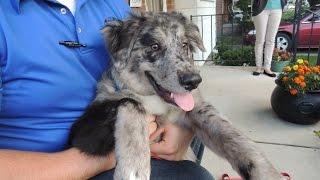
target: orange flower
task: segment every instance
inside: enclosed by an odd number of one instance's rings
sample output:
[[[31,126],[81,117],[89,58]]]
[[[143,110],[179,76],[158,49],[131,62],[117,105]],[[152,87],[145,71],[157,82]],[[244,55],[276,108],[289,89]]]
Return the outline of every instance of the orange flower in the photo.
[[[301,75],[299,75],[298,78],[302,81],[306,80],[305,79],[305,77]]]
[[[318,68],[318,65],[317,67],[313,67],[312,70],[313,72],[318,73],[320,72],[320,68]]]
[[[279,76],[278,80],[280,80],[285,88],[288,89],[290,94],[294,96],[294,95],[303,94],[313,90],[320,90],[319,78],[320,76],[320,67],[319,65],[315,66],[311,66],[307,60],[300,59],[299,58],[295,64],[293,64],[289,65],[284,68],[282,73]]]
[[[299,84],[301,88],[305,88],[306,87],[306,83],[304,82],[302,82]]]
[[[304,75],[305,73],[306,72],[302,69],[298,69],[298,74],[300,75]]]
[[[287,82],[289,78],[286,76],[284,76],[282,80],[283,82]]]
[[[300,84],[302,82],[300,78],[299,77],[295,77],[294,80],[294,81],[296,84]]]
[[[292,95],[296,95],[298,93],[297,89],[293,89],[295,88],[291,89],[290,90],[290,94]]]

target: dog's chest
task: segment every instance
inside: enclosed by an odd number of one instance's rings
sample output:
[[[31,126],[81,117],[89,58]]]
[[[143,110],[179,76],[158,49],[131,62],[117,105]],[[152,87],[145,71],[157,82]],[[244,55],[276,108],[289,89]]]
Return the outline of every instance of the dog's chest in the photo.
[[[167,113],[168,112],[170,108],[168,104],[162,100],[159,96],[154,95],[152,96],[138,96],[141,101],[141,102],[148,113],[151,114],[160,116]]]
[[[145,109],[146,109],[147,113],[161,117],[161,119],[166,121],[175,122],[183,117],[184,117],[185,112],[182,111],[172,105],[169,104],[165,102],[158,96],[154,95],[155,96],[139,96],[139,98]]]

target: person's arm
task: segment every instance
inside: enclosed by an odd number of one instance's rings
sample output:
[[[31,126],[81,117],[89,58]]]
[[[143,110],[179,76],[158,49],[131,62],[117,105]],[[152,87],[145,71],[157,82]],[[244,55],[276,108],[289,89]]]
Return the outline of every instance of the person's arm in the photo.
[[[108,157],[101,158],[91,157],[79,152],[76,148],[72,148],[61,152],[53,153],[47,153],[29,152],[9,150],[0,150],[0,179],[68,179],[87,179],[104,171],[111,169],[115,167],[115,159],[113,153]]]
[[[116,162],[114,153],[110,154],[109,157],[90,157],[81,152],[74,148],[72,148],[61,152],[53,153],[47,153],[31,152],[8,150],[0,149],[0,179],[69,179],[87,179],[92,177],[104,171],[110,170],[115,167]],[[150,116],[147,120],[149,123],[149,133],[151,134],[155,132],[157,128],[157,124],[155,122],[155,116]]]

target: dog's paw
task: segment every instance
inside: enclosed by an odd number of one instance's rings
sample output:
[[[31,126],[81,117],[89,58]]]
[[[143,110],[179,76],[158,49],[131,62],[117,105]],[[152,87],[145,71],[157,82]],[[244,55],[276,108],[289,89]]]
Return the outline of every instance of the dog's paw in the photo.
[[[122,168],[117,165],[117,166],[114,173],[114,180],[149,180],[150,178],[150,167],[148,168],[141,168],[135,167],[137,168],[132,167]]]

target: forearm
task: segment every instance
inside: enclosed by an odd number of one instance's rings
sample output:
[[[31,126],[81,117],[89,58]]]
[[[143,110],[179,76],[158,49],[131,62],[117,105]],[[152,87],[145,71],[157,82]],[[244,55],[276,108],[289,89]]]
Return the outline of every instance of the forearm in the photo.
[[[48,153],[28,152],[8,150],[0,150],[0,179],[86,179],[95,175],[103,171],[103,170],[112,168],[113,161],[107,162],[109,160],[106,158],[95,158],[86,156],[75,149],[70,149],[65,151],[56,153]],[[107,168],[109,164],[110,168]]]

